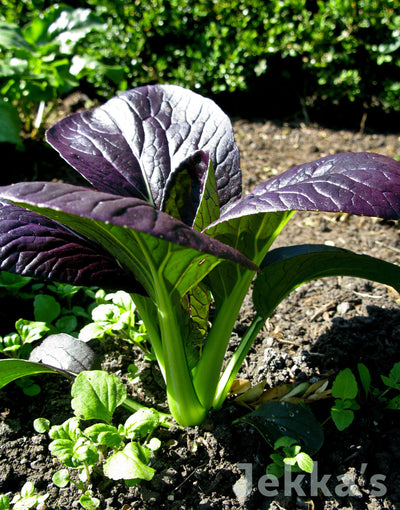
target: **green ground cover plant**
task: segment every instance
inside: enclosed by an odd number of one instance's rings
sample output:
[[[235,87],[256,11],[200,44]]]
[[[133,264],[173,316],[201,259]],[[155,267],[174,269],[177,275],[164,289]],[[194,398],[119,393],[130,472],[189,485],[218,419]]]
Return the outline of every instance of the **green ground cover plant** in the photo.
[[[71,388],[72,406],[75,416],[58,425],[51,425],[47,418],[37,418],[34,423],[35,430],[40,433],[48,432],[50,439],[49,450],[59,461],[65,467],[56,472],[53,477],[54,484],[62,488],[71,483],[75,484],[81,493],[80,504],[86,509],[97,508],[100,502],[93,497],[90,489],[92,476],[100,476],[115,480],[124,480],[127,485],[132,486],[143,480],[150,480],[156,471],[148,465],[152,454],[160,447],[160,440],[153,436],[153,432],[160,426],[165,425],[165,420],[155,409],[141,408],[129,417],[124,424],[112,424],[115,409],[126,400],[127,390],[115,375],[98,370],[81,372],[76,378]],[[72,471],[78,472],[77,479],[71,475]]]
[[[398,71],[400,64],[400,48],[398,35],[400,23],[395,1],[363,0],[359,2],[339,1],[274,0],[266,3],[259,0],[233,1],[199,0],[189,5],[183,0],[153,0],[144,4],[140,2],[129,4],[102,2],[92,0],[91,4],[109,13],[110,40],[117,62],[124,66],[128,83],[132,86],[145,82],[174,83],[209,95],[227,91],[246,90],[260,75],[276,81],[278,74],[284,73],[291,91],[308,104],[316,100],[327,100],[331,102],[355,101],[367,109],[374,106],[389,110],[400,110],[397,99],[400,86]],[[98,36],[93,34],[94,47],[104,54]]]
[[[35,343],[46,336],[51,334],[62,333],[78,336],[83,325],[89,320],[91,308],[95,306],[95,293],[97,289],[86,288],[55,282],[47,285],[29,278],[21,278],[16,275],[2,271],[0,275],[0,296],[13,296],[19,300],[33,304],[29,313],[30,319],[20,317],[15,323],[15,330],[0,338],[0,352],[8,357],[27,359],[31,352]]]
[[[130,292],[145,326],[153,354],[165,379],[170,412],[181,426],[197,425],[204,421],[210,409],[222,406],[243,361],[265,321],[288,294],[302,283],[326,276],[345,275],[368,278],[400,289],[400,270],[398,266],[364,255],[324,245],[297,245],[269,250],[272,244],[296,210],[340,212],[396,219],[400,216],[400,164],[392,159],[372,153],[336,154],[297,166],[259,185],[247,196],[241,198],[241,176],[238,153],[229,119],[212,101],[181,87],[154,85],[128,91],[93,110],[75,114],[59,122],[47,134],[48,141],[92,184],[92,188],[57,182],[25,182],[1,188],[0,239],[2,268],[19,274],[79,285],[92,285]],[[225,354],[242,303],[252,283],[255,318],[224,368]],[[8,369],[8,380],[12,379],[13,367],[19,367],[15,378],[20,376],[23,362],[2,360],[0,368]]]
[[[40,504],[42,506],[44,502],[48,499],[48,494],[40,495],[35,493],[35,486],[30,482],[26,482],[21,489],[21,491],[13,496],[11,500],[8,496],[4,494],[0,494],[0,510],[28,510],[33,508],[37,508]]]
[[[331,416],[338,430],[343,430],[349,426],[354,420],[354,411],[359,410],[361,405],[355,400],[358,394],[358,386],[356,378],[350,369],[346,368],[337,375],[332,386],[332,395],[335,399],[335,402],[331,409]]]

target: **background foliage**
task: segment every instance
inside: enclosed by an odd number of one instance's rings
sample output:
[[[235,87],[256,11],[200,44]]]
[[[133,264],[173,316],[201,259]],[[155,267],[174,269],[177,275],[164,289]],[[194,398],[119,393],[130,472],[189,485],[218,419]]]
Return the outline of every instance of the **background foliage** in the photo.
[[[33,102],[57,98],[78,86],[92,97],[110,97],[118,91],[148,83],[176,83],[208,95],[252,90],[256,87],[265,91],[263,101],[273,103],[281,92],[293,97],[298,103],[307,106],[323,101],[333,104],[355,103],[365,110],[375,107],[388,112],[400,111],[399,93],[400,89],[400,16],[397,0],[272,0],[268,2],[261,0],[135,0],[131,2],[120,0],[71,0],[60,6],[44,0],[4,0],[0,9],[0,20],[18,25],[22,39],[27,43],[26,48],[7,46],[0,37],[0,87],[3,97],[25,110]],[[74,31],[66,45],[55,40],[53,23],[59,23],[60,12],[67,11],[71,17],[77,8],[92,10],[85,19],[81,18],[80,36]]]

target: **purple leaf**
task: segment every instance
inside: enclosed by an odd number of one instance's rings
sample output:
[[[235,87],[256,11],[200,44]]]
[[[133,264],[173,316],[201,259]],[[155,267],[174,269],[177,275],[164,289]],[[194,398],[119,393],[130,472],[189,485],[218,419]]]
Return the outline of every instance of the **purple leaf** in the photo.
[[[29,361],[40,362],[52,367],[75,373],[79,373],[85,370],[92,370],[98,363],[95,352],[84,342],[66,333],[58,333],[50,335],[46,338],[36,347],[30,352]]]
[[[62,215],[62,222],[70,218],[69,227],[75,229],[86,228],[83,218],[90,219],[90,224],[89,228],[94,230],[96,220],[109,226],[114,225],[138,231],[166,241],[235,262],[253,270],[258,268],[251,261],[236,250],[193,229],[176,219],[158,210],[148,202],[135,198],[122,197],[79,186],[56,182],[21,182],[10,186],[0,187],[0,197],[19,205],[39,211],[45,215],[50,213],[53,219],[59,220]],[[20,249],[17,241],[13,250]],[[4,218],[10,216],[3,212]],[[30,242],[34,242],[31,237]]]
[[[185,160],[175,171],[171,172],[167,183],[161,210],[182,221],[192,227],[200,204],[202,194],[205,186],[210,159],[209,154],[202,151],[198,151]]]
[[[253,214],[280,211],[299,210],[337,212],[344,212],[361,215],[376,216],[388,219],[398,219],[400,215],[400,163],[390,158],[375,153],[342,153],[325,157],[309,163],[299,165],[257,186],[252,193],[239,201],[221,216],[216,224],[235,218]]]
[[[174,85],[150,85],[127,91],[95,109],[72,115],[60,121],[47,132],[47,141],[79,172],[97,189],[119,195],[136,197],[154,203],[160,209],[163,202],[167,182],[171,173],[186,159],[198,150],[209,152],[215,171],[221,208],[241,196],[241,174],[239,164],[239,152],[235,144],[230,120],[214,102],[190,91]]]
[[[54,221],[48,219],[41,215],[10,204],[4,201],[0,201],[0,269],[27,276],[54,280],[60,282],[83,286],[98,286],[111,289],[124,289],[131,292],[144,293],[142,287],[134,280],[133,276],[123,272],[114,259],[109,256],[101,247],[81,237]]]

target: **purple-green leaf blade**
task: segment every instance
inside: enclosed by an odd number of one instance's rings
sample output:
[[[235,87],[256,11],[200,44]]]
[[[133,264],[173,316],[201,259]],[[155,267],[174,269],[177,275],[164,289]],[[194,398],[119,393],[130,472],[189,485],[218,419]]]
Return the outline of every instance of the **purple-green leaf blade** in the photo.
[[[372,153],[341,153],[321,158],[315,161],[297,166],[257,186],[251,194],[236,202],[215,224],[239,217],[254,214],[280,211],[297,210],[337,212],[343,212],[360,215],[376,216],[388,219],[398,219],[400,215],[400,163],[388,157]]]
[[[215,168],[221,208],[241,195],[241,174],[239,164],[239,152],[235,144],[230,120],[214,102],[188,90],[172,85],[150,85],[124,92],[98,108],[72,115],[60,121],[47,132],[47,140],[61,155],[97,189],[125,196],[134,196],[154,203],[159,209],[163,201],[165,188],[171,172],[196,151],[201,150],[209,153]]]
[[[131,276],[124,273],[114,259],[98,245],[77,235],[58,223],[40,215],[4,201],[0,201],[0,269],[25,276],[47,279],[80,286],[98,286],[109,289],[124,289],[130,292],[144,293],[143,287]]]

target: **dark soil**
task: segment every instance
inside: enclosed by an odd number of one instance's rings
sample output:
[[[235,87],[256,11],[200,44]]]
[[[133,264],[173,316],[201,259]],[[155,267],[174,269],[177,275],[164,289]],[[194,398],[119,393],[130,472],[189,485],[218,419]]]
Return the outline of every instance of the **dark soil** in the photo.
[[[244,411],[229,400],[219,412],[212,412],[204,426],[184,429],[159,430],[162,446],[151,462],[157,473],[152,480],[130,489],[119,483],[104,486],[102,480],[94,480],[94,493],[100,500],[102,509],[245,509],[379,509],[400,509],[400,433],[398,411],[387,410],[372,399],[364,404],[350,427],[339,433],[329,418],[329,401],[313,404],[313,409],[324,424],[325,443],[314,458],[318,463],[318,481],[327,481],[312,491],[311,479],[306,476],[297,491],[282,483],[275,495],[265,490],[262,480],[271,450],[256,430],[245,424],[231,424]],[[255,384],[266,379],[268,387],[324,377],[332,377],[343,368],[355,369],[359,361],[368,366],[373,377],[373,384],[382,386],[379,375],[387,374],[395,362],[400,361],[400,300],[396,292],[385,286],[347,277],[326,279],[302,286],[281,304],[262,330],[242,368],[240,375]],[[50,493],[46,508],[79,509],[79,493],[71,488],[59,489],[51,482],[52,474],[61,467],[48,453],[48,438],[33,431],[32,419],[43,416],[58,424],[71,416],[68,382],[59,377],[43,376],[39,381],[43,391],[35,398],[25,396],[20,388],[12,384],[0,392],[0,493],[17,493],[26,481],[33,481],[39,493]],[[283,125],[269,121],[236,120],[234,126],[241,155],[244,188],[246,192],[259,182],[296,164],[315,159],[327,154],[345,151],[371,151],[392,156],[400,155],[400,139],[399,135],[363,134],[346,131],[333,131],[310,125]],[[280,236],[278,244],[324,243],[348,248],[400,263],[400,237],[397,223],[373,219],[338,215],[298,213]],[[134,361],[140,368],[140,382],[129,390],[140,401],[165,409],[165,396],[154,368],[137,353],[120,346],[107,354],[103,367],[126,380],[127,365]],[[243,309],[232,340],[242,335],[253,313],[249,300]],[[252,470],[252,479],[246,490],[245,467]],[[57,159],[55,177],[59,178],[63,166]],[[34,177],[40,172],[40,159]]]

